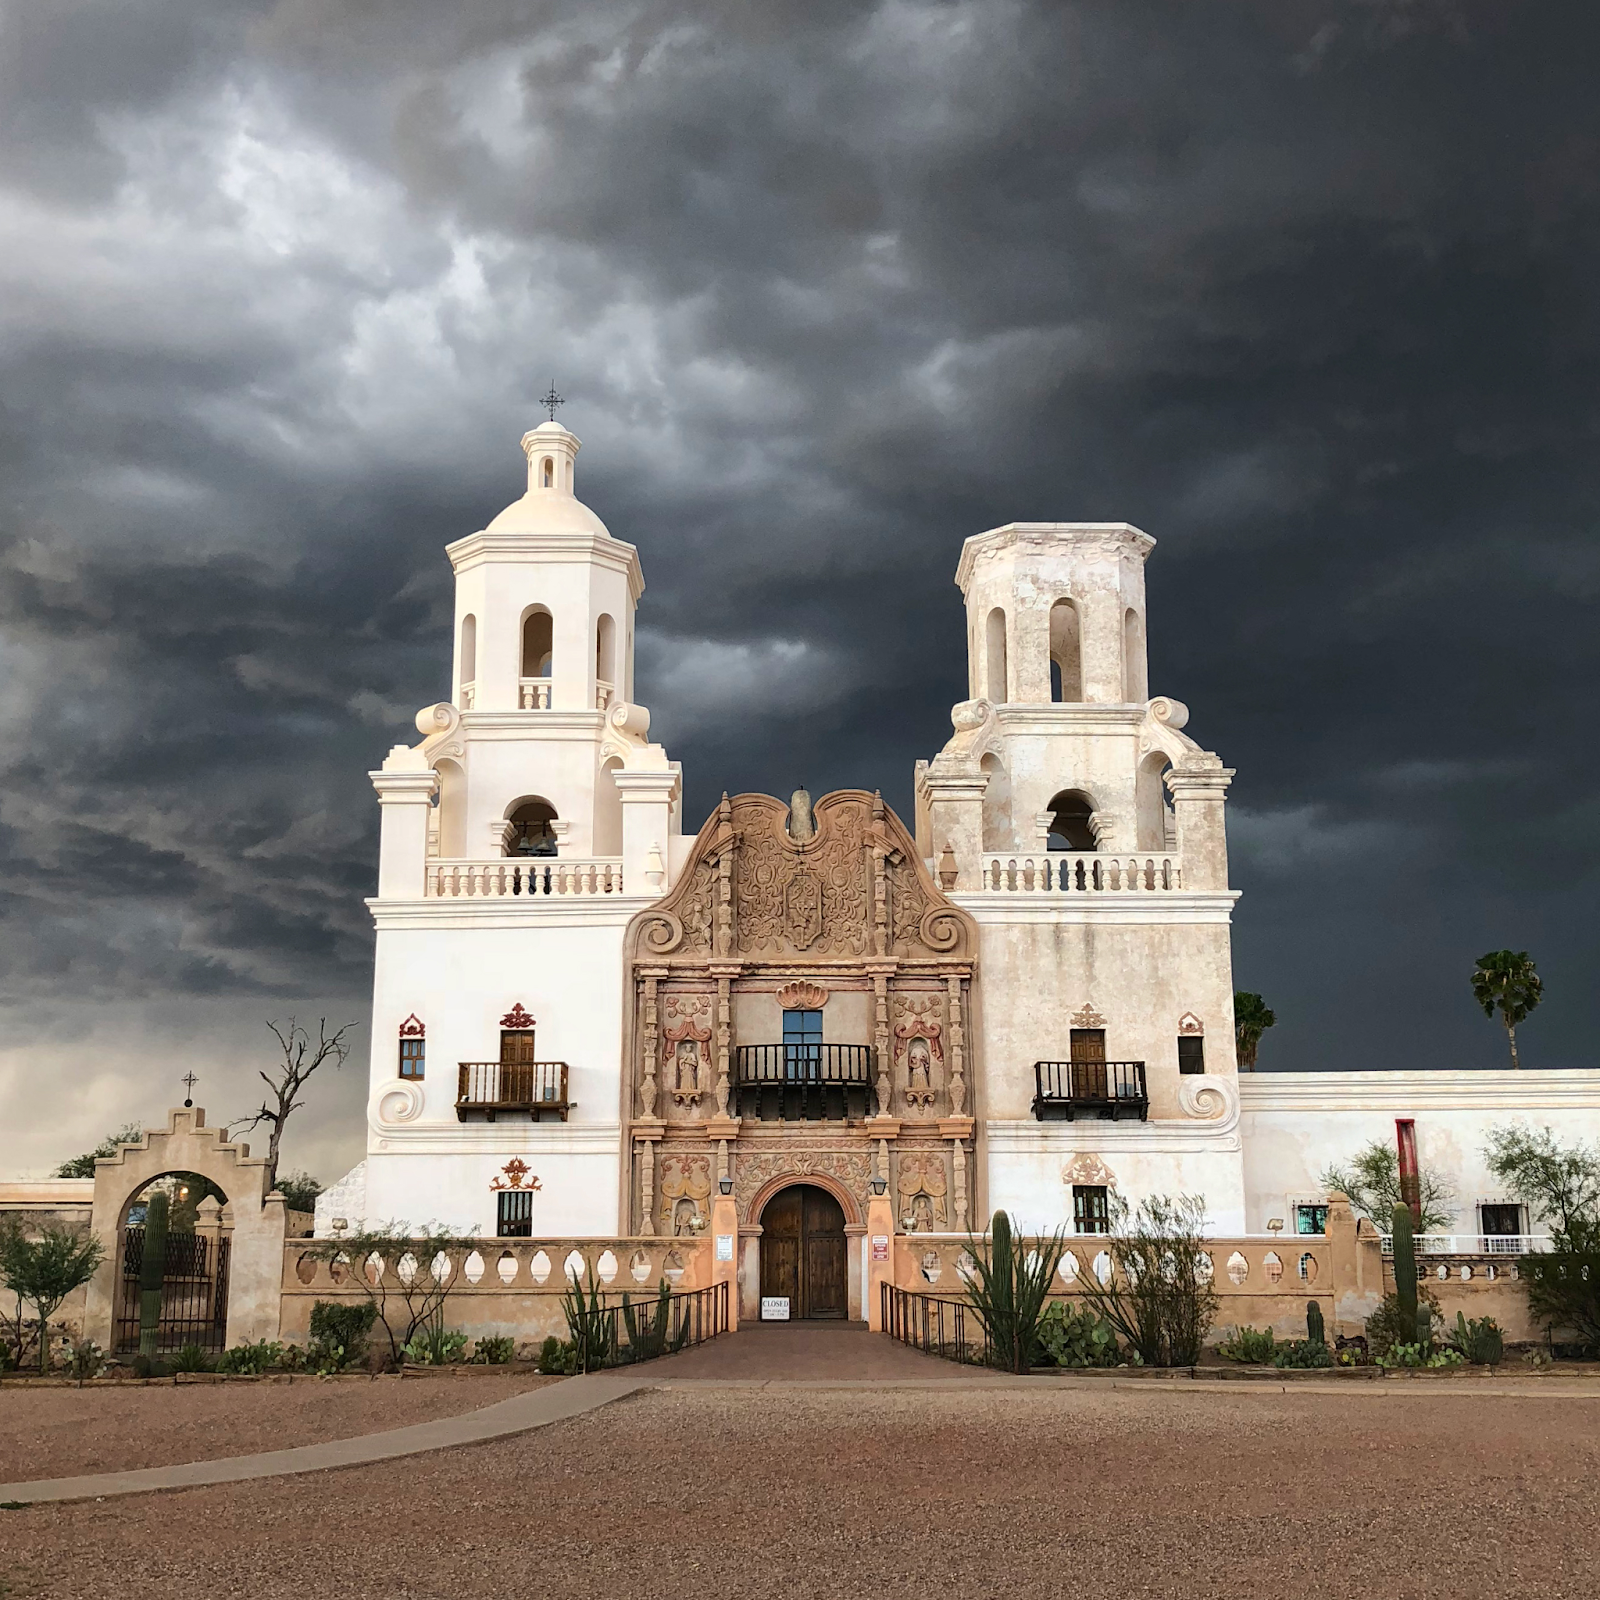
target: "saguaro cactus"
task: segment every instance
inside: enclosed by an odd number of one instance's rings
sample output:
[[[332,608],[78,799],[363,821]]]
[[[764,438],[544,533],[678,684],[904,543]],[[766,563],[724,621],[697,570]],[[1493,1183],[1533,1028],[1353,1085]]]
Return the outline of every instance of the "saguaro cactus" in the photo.
[[[166,1192],[158,1190],[148,1198],[140,1273],[140,1318],[139,1355],[153,1358],[157,1353],[169,1216],[169,1198]]]
[[[1314,1344],[1326,1344],[1324,1317],[1319,1304],[1313,1300],[1307,1302],[1307,1323],[1308,1341]]]
[[[1392,1226],[1393,1248],[1393,1265],[1403,1342],[1413,1344],[1420,1343],[1417,1327],[1418,1294],[1412,1211],[1409,1205],[1401,1203],[1394,1206]]]

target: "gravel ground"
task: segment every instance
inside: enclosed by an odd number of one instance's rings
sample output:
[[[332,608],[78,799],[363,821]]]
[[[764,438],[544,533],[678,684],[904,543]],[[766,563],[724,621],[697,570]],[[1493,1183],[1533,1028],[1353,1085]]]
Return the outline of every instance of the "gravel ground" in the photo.
[[[322,1382],[312,1378],[254,1383],[29,1388],[21,1384],[0,1385],[0,1483],[209,1460],[351,1437],[473,1410],[553,1380],[529,1373]]]
[[[188,1592],[260,1600],[426,1600],[552,1589],[565,1600],[634,1595],[1038,1597],[1068,1594],[1179,1597],[1337,1596],[1339,1600],[1591,1598],[1600,1551],[1600,1401],[1217,1391],[709,1389],[649,1392],[516,1439],[325,1475],[0,1513],[0,1582],[21,1598]]]

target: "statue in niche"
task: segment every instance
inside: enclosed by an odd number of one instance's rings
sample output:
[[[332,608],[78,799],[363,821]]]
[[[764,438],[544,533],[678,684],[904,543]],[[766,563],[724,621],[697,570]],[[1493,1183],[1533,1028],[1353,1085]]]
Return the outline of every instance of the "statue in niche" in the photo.
[[[667,1002],[662,1038],[660,1071],[665,1088],[679,1106],[696,1106],[703,1095],[710,1093],[712,1078],[710,1044],[712,1033],[708,1015],[709,1000],[702,996],[674,997]]]
[[[943,1066],[943,1028],[939,1013],[939,1002],[934,996],[918,1001],[902,1001],[899,1006],[900,1016],[893,1030],[895,1056],[904,1073],[904,1099],[913,1116],[927,1116],[932,1109],[937,1093],[934,1077],[935,1066]]]
[[[918,1035],[909,1041],[907,1051],[908,1085],[911,1091],[931,1090],[931,1057],[928,1040]]]
[[[948,1181],[943,1157],[929,1153],[912,1153],[901,1157],[898,1163],[897,1182],[900,1220],[908,1232],[929,1232],[947,1227],[947,1207]]]
[[[671,1088],[673,1093],[681,1098],[697,1096],[700,1053],[699,1045],[693,1040],[685,1038],[676,1042],[674,1055],[675,1075]]]
[[[808,792],[802,787],[796,789],[791,796],[788,829],[789,837],[797,844],[807,844],[815,837],[816,831],[811,798]]]
[[[672,1155],[663,1160],[660,1190],[662,1231],[673,1236],[694,1236],[704,1231],[709,1221],[707,1203],[712,1187],[709,1156]]]

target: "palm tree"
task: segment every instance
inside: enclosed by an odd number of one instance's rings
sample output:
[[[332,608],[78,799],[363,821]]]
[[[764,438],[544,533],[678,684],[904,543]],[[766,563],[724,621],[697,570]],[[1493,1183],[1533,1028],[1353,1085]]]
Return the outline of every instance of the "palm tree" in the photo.
[[[1515,1037],[1515,1027],[1529,1016],[1542,999],[1542,983],[1527,952],[1499,951],[1490,952],[1479,958],[1471,978],[1473,995],[1490,1019],[1499,1011],[1507,1032],[1513,1070],[1520,1067]]]
[[[1242,1070],[1254,1070],[1259,1043],[1263,1033],[1275,1024],[1275,1013],[1267,1007],[1260,993],[1236,992],[1234,999],[1237,1055],[1238,1065]]]

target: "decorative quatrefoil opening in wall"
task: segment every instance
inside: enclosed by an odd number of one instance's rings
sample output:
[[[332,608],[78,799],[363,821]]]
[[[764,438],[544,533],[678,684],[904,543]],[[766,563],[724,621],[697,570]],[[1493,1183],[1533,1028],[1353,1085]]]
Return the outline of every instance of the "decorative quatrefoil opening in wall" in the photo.
[[[519,1001],[500,1020],[500,1026],[505,1029],[522,1030],[533,1028],[535,1024],[535,1018],[526,1011]]]
[[[420,1038],[425,1037],[425,1026],[414,1012],[399,1026],[398,1035],[403,1038]]]
[[[820,985],[802,980],[786,984],[777,991],[776,998],[781,1009],[818,1010],[823,1008],[828,998],[828,991]]]

